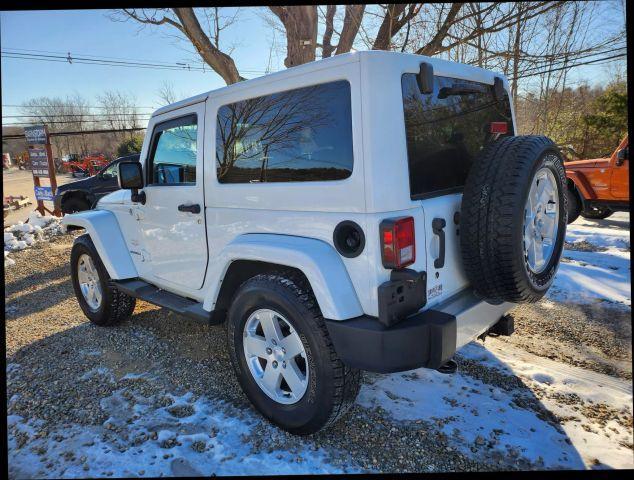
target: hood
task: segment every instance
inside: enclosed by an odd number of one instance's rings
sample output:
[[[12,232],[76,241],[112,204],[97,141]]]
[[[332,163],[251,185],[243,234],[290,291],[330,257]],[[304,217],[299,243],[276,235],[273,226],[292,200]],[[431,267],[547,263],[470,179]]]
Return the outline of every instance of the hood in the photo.
[[[57,193],[61,193],[66,191],[82,189],[83,190],[87,189],[94,185],[96,176],[94,176],[67,183],[62,185],[58,185],[57,189]]]
[[[589,159],[570,161],[565,162],[564,165],[567,168],[590,168],[595,167],[603,163],[609,163],[610,158],[597,158],[595,159]]]

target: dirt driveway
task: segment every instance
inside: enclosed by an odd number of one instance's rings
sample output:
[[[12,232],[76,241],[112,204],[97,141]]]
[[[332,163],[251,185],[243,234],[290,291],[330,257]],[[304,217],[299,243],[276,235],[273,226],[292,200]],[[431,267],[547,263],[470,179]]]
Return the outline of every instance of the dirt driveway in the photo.
[[[12,195],[17,196],[21,195],[30,197],[33,202],[33,206],[14,210],[4,219],[4,225],[5,227],[27,219],[30,212],[37,206],[34,194],[33,176],[30,170],[21,170],[13,168],[8,170],[3,170],[3,195],[6,196]],[[57,174],[57,181],[58,185],[62,185],[77,180],[69,174]],[[52,209],[52,202],[45,202],[45,206]],[[42,184],[47,184],[48,180],[44,180]]]
[[[72,236],[62,236],[10,255],[17,263],[5,270],[8,428],[10,477],[80,477],[371,472],[406,472],[567,468],[632,468],[632,413],[631,354],[631,330],[622,325],[629,322],[630,307],[603,302],[573,309],[552,299],[516,311],[517,332],[510,339],[492,338],[469,345],[459,353],[459,372],[451,376],[424,369],[388,375],[366,374],[359,398],[347,417],[330,430],[304,438],[293,437],[266,422],[252,409],[234,378],[226,352],[224,327],[206,327],[139,301],[132,319],[114,328],[99,328],[88,323],[77,305],[70,282],[68,262]],[[562,325],[555,335],[543,327],[555,321]],[[588,342],[583,330],[589,327],[589,336],[602,336],[601,342]]]

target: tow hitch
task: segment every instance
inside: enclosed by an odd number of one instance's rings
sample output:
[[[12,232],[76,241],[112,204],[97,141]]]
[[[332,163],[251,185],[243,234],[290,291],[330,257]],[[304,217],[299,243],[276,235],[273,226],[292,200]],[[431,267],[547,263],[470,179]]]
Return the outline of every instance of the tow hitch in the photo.
[[[452,374],[456,372],[458,366],[456,361],[452,359],[450,359],[445,363],[438,368],[437,371],[444,374]]]
[[[512,316],[507,314],[500,318],[500,320],[490,328],[479,336],[478,339],[485,341],[485,338],[490,335],[494,336],[511,336],[514,332],[514,320]]]

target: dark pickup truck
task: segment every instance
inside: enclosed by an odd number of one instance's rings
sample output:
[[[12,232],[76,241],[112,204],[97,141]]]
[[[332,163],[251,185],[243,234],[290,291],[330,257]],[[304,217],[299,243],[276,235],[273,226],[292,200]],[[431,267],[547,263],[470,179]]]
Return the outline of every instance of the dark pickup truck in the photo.
[[[55,195],[54,202],[56,209],[60,209],[64,214],[73,213],[91,209],[101,197],[119,189],[117,178],[117,166],[120,161],[139,161],[140,154],[133,154],[116,159],[104,167],[100,172],[93,176],[84,179],[59,186]]]

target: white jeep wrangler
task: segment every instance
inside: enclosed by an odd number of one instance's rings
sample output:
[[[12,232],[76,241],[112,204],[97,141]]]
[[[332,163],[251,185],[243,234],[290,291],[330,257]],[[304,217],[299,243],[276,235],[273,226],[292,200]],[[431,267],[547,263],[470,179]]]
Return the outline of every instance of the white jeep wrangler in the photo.
[[[139,163],[120,163],[118,178],[121,189],[102,198],[94,210],[63,217],[68,228],[85,228],[86,234],[77,238],[71,253],[72,282],[82,311],[94,324],[109,326],[131,317],[136,297],[209,324],[226,323],[228,349],[239,381],[248,398],[265,417],[294,434],[309,434],[334,423],[352,405],[360,386],[360,371],[395,372],[422,367],[451,371],[454,352],[475,338],[489,333],[512,334],[512,319],[504,314],[516,303],[538,301],[551,285],[560,259],[566,227],[565,175],[559,150],[547,137],[516,135],[507,81],[501,76],[479,68],[416,55],[373,51],[337,56],[208,92],[156,110],[149,122]]]

